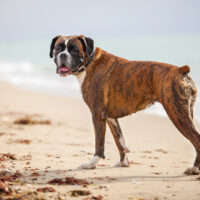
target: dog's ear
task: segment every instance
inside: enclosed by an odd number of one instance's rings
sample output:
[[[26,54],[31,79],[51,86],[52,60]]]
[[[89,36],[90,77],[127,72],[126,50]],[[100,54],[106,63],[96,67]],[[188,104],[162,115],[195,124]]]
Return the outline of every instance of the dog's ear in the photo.
[[[86,51],[87,50],[89,55],[91,55],[91,54],[93,51],[94,47],[94,43],[93,39],[86,37],[85,38],[87,45]]]
[[[87,56],[89,57],[93,51],[94,47],[94,42],[91,38],[83,36],[84,35],[80,35],[78,38],[81,42],[83,46],[84,50],[85,51]]]
[[[60,36],[57,36],[53,38],[50,46],[50,54],[49,52],[50,58],[53,58],[53,51],[55,44],[57,40]]]

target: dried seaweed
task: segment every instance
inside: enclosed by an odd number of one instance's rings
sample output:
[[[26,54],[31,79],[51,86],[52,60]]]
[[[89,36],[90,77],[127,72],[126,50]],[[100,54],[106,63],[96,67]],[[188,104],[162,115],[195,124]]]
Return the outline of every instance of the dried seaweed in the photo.
[[[85,196],[89,195],[92,193],[88,190],[71,190],[73,191],[69,191],[68,194],[72,197]]]

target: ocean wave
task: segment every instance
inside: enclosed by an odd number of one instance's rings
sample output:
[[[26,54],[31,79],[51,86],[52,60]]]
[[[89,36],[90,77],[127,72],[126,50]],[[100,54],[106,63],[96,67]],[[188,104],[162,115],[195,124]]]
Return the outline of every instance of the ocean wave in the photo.
[[[55,69],[54,67],[50,68],[50,66],[41,65],[34,65],[33,63],[27,62],[0,62],[0,80],[11,82],[11,83],[27,89],[33,89],[49,93],[53,93],[71,96],[79,96],[79,89],[78,84],[75,79],[75,78],[71,76],[66,79],[65,78],[61,78],[55,73]]]
[[[12,62],[4,61],[0,61],[0,73],[7,74],[14,73],[18,72],[17,73],[21,72],[24,73],[31,73],[34,69],[34,65],[32,63],[24,61],[22,62]]]

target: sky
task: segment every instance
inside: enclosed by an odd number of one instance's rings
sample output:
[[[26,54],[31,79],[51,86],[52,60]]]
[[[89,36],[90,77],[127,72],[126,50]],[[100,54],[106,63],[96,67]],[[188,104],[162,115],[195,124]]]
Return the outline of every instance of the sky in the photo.
[[[120,36],[125,35],[129,36],[136,35],[162,35],[185,34],[200,34],[200,0],[55,0],[0,0],[0,38],[2,41],[2,38],[6,40],[40,38],[51,37],[60,34],[70,35],[73,34],[82,34],[94,36]]]

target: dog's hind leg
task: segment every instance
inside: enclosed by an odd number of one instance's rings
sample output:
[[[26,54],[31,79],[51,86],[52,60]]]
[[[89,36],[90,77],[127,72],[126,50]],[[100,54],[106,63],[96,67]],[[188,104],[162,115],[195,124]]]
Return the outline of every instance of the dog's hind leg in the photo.
[[[165,109],[169,117],[174,124],[181,133],[192,143],[196,150],[197,154],[196,159],[192,168],[188,168],[185,172],[187,174],[197,174],[199,173],[200,161],[200,136],[196,129],[190,116],[189,117],[189,112],[185,111],[184,108],[183,108],[182,112],[178,112],[182,109],[181,106],[179,109],[175,107],[169,109],[165,107]]]
[[[129,167],[130,165],[130,164],[127,157],[126,158],[126,153],[130,152],[128,151],[130,150],[126,147],[124,137],[122,134],[122,133],[119,123],[117,119],[108,118],[107,121],[107,122],[109,126],[113,136],[116,144],[119,151],[120,157],[120,162],[119,162],[114,166],[125,167]]]
[[[190,113],[193,120],[193,109],[196,98],[196,94],[195,94],[191,97],[190,104]]]
[[[197,154],[193,167],[189,168],[184,172],[187,174],[197,174],[199,173],[200,161],[200,135],[196,129],[193,122],[192,115],[193,117],[192,109],[194,102],[196,93],[195,88],[193,91],[193,88],[189,87],[186,88],[185,85],[178,84],[174,81],[171,86],[171,88],[167,88],[168,92],[162,94],[166,94],[164,99],[162,103],[169,117],[174,124],[177,128],[193,145],[196,150]],[[191,91],[193,92],[187,92],[187,90]],[[193,98],[192,102],[191,103],[191,98]],[[169,92],[170,89],[171,89],[171,92]],[[188,85],[191,86],[193,85]],[[167,95],[170,94],[172,95]]]

